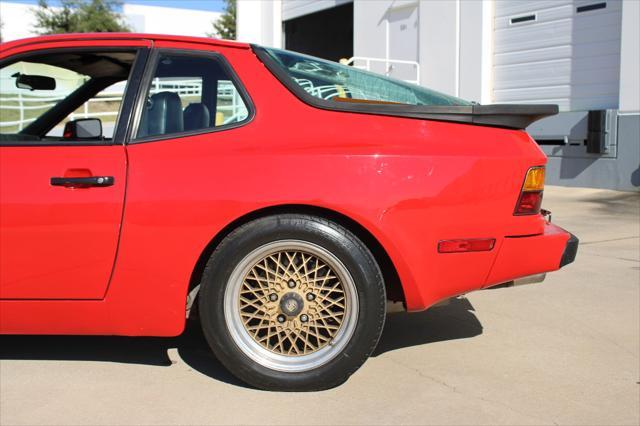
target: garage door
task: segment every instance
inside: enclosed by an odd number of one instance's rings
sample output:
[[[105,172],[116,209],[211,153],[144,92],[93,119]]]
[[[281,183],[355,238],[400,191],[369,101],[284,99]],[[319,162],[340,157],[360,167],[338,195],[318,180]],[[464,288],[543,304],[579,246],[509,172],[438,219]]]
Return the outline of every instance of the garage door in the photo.
[[[354,0],[282,0],[282,20],[285,21],[299,17],[331,8],[352,2]]]
[[[495,103],[557,103],[562,111],[618,108],[621,20],[622,0],[558,0],[538,1],[498,0],[495,4],[494,43],[494,79],[493,94]]]

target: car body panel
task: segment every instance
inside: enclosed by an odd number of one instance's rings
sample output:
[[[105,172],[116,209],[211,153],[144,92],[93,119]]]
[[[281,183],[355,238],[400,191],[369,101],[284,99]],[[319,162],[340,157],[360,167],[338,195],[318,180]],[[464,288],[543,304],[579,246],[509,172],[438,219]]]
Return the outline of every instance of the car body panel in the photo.
[[[0,189],[2,207],[0,211],[0,245],[2,252],[0,259],[0,299],[103,299],[113,268],[117,247],[123,208],[126,177],[126,160],[124,146],[77,146],[19,147],[0,147]],[[114,185],[102,188],[70,188],[49,185],[52,177],[69,177],[75,173],[77,177],[92,176],[114,176]]]
[[[126,202],[116,265],[106,296],[100,301],[0,301],[0,333],[178,335],[184,328],[186,297],[193,272],[205,248],[229,225],[250,214],[278,206],[310,206],[344,215],[365,228],[383,246],[400,278],[408,311],[423,310],[443,299],[490,285],[494,280],[531,271],[546,272],[559,268],[562,252],[556,253],[567,233],[556,229],[557,237],[541,215],[517,216],[512,215],[528,168],[546,164],[544,153],[524,131],[463,124],[316,109],[295,97],[269,72],[248,47],[174,37],[143,35],[153,41],[156,48],[192,49],[219,52],[230,63],[255,105],[255,117],[243,126],[227,130],[127,145],[128,170]],[[462,238],[496,238],[496,245],[492,251],[438,254],[437,241]],[[536,254],[525,259],[526,266],[508,266],[523,253],[531,236]]]

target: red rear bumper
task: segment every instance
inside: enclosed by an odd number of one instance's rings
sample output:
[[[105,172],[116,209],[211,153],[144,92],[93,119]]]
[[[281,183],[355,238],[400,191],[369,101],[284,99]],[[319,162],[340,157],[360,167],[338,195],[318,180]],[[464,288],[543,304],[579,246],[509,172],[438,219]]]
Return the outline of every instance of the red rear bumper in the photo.
[[[547,223],[542,234],[529,236],[505,237],[499,249],[493,266],[483,286],[487,287],[511,281],[518,278],[553,271],[575,260],[579,240],[573,235],[561,228],[551,223]]]

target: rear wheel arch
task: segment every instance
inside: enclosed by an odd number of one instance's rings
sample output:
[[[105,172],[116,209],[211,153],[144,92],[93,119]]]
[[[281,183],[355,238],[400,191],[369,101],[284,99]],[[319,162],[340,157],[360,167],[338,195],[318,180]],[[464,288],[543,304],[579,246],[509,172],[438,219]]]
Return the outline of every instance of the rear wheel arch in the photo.
[[[374,235],[361,224],[349,217],[334,210],[310,205],[298,204],[287,204],[268,207],[250,212],[234,220],[216,234],[202,252],[191,274],[188,291],[188,295],[194,295],[189,304],[195,306],[194,301],[198,294],[194,290],[200,284],[205,267],[211,255],[226,236],[239,227],[247,223],[260,218],[282,214],[303,214],[313,216],[332,221],[342,226],[351,232],[364,243],[373,255],[382,273],[386,289],[387,298],[393,301],[399,301],[406,305],[406,301],[402,284],[395,266],[386,250]]]

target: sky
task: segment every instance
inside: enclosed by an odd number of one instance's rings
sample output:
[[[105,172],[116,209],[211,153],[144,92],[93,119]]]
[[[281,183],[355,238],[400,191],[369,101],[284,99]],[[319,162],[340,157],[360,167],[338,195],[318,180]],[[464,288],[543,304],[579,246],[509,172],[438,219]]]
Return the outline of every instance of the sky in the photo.
[[[219,12],[223,10],[224,6],[224,0],[120,0],[124,3],[142,4],[158,6],[172,7],[199,10],[203,10]],[[37,0],[5,0],[9,2],[31,4],[37,4]],[[58,0],[48,0],[48,3],[53,6],[59,5],[60,1]]]

